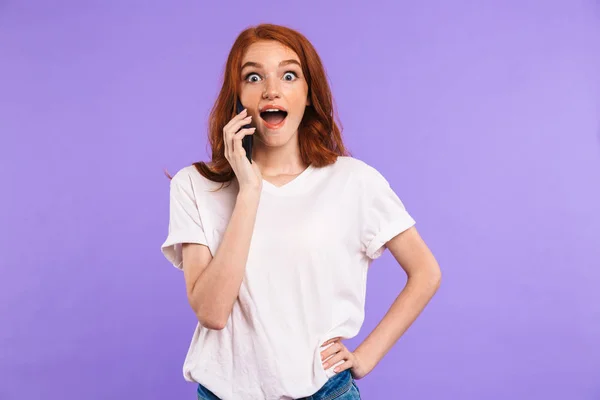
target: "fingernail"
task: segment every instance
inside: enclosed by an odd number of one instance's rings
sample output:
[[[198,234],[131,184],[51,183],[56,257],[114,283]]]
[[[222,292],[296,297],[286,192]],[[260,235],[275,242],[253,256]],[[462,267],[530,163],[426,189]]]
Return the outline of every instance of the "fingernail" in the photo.
[[[323,369],[324,367],[325,369],[330,365],[328,363],[324,363],[323,365]]]

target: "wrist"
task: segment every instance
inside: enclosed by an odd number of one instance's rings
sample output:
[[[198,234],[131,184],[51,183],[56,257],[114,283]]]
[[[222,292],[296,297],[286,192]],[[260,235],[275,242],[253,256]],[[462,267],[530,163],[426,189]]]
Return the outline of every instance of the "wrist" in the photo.
[[[369,372],[374,369],[377,363],[377,360],[373,359],[373,357],[369,354],[373,354],[371,353],[365,352],[364,349],[359,348],[355,349],[354,353],[355,355],[360,361],[361,366],[368,372]]]
[[[260,197],[261,193],[261,188],[257,187],[244,187],[239,189],[239,191],[237,195],[238,200],[249,201],[258,201]]]

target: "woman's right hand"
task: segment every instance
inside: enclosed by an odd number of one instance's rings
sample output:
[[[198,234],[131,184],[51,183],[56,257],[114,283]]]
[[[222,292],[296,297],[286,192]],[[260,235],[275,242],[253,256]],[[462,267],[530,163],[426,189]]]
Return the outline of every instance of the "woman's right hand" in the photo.
[[[247,110],[244,110],[229,121],[223,129],[225,152],[225,156],[232,168],[238,180],[240,191],[247,189],[258,190],[262,189],[262,176],[260,170],[255,162],[251,163],[247,158],[245,150],[242,145],[242,140],[244,136],[254,134],[256,128],[240,129],[243,126],[251,122],[252,116],[247,116]]]

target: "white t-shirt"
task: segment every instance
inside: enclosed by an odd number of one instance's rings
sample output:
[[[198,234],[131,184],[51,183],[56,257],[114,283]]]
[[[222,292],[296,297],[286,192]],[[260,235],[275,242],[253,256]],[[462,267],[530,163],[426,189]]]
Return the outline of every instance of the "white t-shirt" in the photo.
[[[374,168],[355,158],[340,156],[335,163],[323,168],[309,167],[290,182],[280,188],[264,180],[244,278],[237,298],[224,330],[211,330],[197,324],[183,367],[186,381],[199,382],[224,400],[293,399],[312,395],[319,390],[334,373],[335,364],[325,371],[320,358],[321,344],[333,337],[352,338],[358,333],[363,323],[367,273],[371,261],[383,254],[385,242],[416,224],[384,177]],[[163,254],[175,267],[182,268],[181,242],[206,244],[214,256],[220,244],[235,204],[238,188],[235,178],[229,187],[211,193],[221,185],[204,178],[192,165],[179,170],[171,181],[169,233],[162,247]]]

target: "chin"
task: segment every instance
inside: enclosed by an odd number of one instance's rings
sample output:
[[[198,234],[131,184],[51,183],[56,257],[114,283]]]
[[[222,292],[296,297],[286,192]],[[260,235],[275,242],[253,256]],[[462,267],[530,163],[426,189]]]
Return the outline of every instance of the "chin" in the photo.
[[[280,147],[286,144],[290,141],[291,137],[292,136],[286,135],[270,135],[266,136],[262,136],[261,141],[268,147]]]
[[[280,131],[262,132],[259,133],[259,140],[269,147],[277,147],[282,146],[286,144],[296,136],[295,134],[287,132],[285,129]]]

